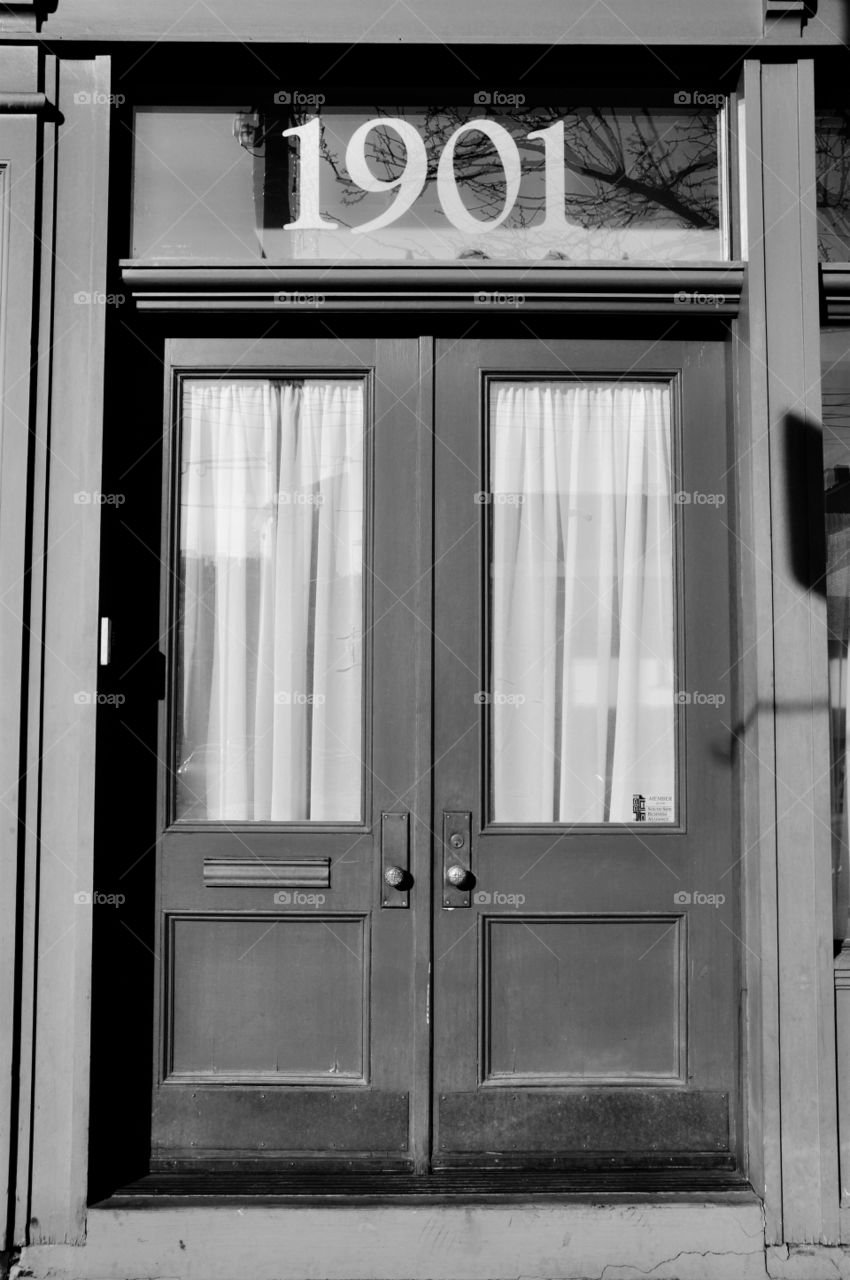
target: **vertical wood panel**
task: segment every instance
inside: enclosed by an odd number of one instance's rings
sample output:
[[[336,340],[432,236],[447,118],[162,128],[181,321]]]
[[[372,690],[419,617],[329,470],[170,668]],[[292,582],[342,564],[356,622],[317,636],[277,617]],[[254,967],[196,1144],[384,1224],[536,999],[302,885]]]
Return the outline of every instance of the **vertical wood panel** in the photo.
[[[739,547],[738,592],[738,647],[741,658],[736,671],[741,713],[737,728],[742,780],[741,831],[744,941],[744,1062],[748,1175],[764,1199],[768,1240],[782,1241],[782,1204],[778,1038],[778,943],[776,931],[776,804],[773,699],[774,674],[770,512],[770,473],[767,413],[766,329],[763,239],[764,235],[761,156],[762,116],[760,63],[754,60],[745,63],[741,86],[743,101],[734,121],[735,146],[740,170],[741,255],[749,259],[733,348],[736,386],[736,440]]]
[[[109,116],[109,59],[100,58],[62,63],[59,88],[60,125],[57,133],[56,209],[50,330],[42,330],[43,351],[50,353],[39,373],[50,380],[49,421],[39,423],[45,446],[48,495],[44,556],[38,566],[44,598],[41,638],[34,634],[32,660],[42,679],[41,738],[35,744],[41,805],[39,833],[30,822],[30,855],[38,864],[38,925],[33,964],[36,1016],[32,1109],[31,1195],[29,1237],[32,1242],[79,1242],[84,1236],[87,1165],[91,908],[75,903],[74,895],[91,889],[92,872],[95,702],[75,700],[75,695],[96,691],[99,534],[98,503],[74,503],[75,493],[100,490],[105,309],[103,304],[75,302],[75,293],[106,293],[106,229]]]
[[[780,1088],[784,1240],[835,1242],[838,1228],[838,1188],[832,964],[831,863],[825,600],[811,585],[813,536],[809,497],[822,482],[816,457],[820,412],[820,347],[815,210],[813,63],[806,61],[762,67],[763,220],[764,303],[767,380],[767,424],[770,446],[775,687],[775,745]]]
[[[32,448],[31,545],[30,549],[31,591],[28,606],[29,639],[25,760],[29,805],[25,816],[21,947],[18,1149],[15,1196],[15,1245],[26,1242],[29,1212],[31,1154],[33,1057],[35,1030],[35,991],[38,870],[37,865],[38,769],[41,735],[39,712],[41,696],[41,666],[38,641],[43,627],[44,582],[43,561],[46,531],[47,435],[50,380],[50,359],[53,264],[49,253],[41,251],[36,296],[39,315],[38,331],[35,337],[39,375],[35,386]],[[55,221],[56,121],[50,118],[42,123],[41,207],[38,231],[43,249],[53,243]],[[57,59],[51,56],[45,59],[44,86],[48,102],[57,101]]]
[[[22,699],[25,578],[27,547],[27,488],[31,376],[32,304],[35,245],[37,120],[34,116],[0,118],[0,551],[0,720],[0,877],[0,1060],[0,1248],[9,1247],[7,1215],[15,1083],[14,1035],[17,983],[16,942],[21,894],[19,817],[23,791],[19,784]],[[13,51],[11,69],[5,50],[0,61],[0,88],[19,87],[20,64],[28,61],[32,82],[20,87],[35,88],[36,61],[35,50]]]
[[[433,744],[432,731],[433,641],[433,525],[435,345],[432,337],[421,337],[415,404],[417,440],[416,461],[416,503],[414,528],[418,553],[416,585],[411,593],[412,605],[421,624],[416,630],[415,669],[419,674],[416,703],[410,725],[415,734],[415,782],[410,794],[412,870],[420,889],[419,908],[415,915],[414,1000],[420,1013],[413,1022],[413,1080],[411,1090],[411,1144],[415,1170],[423,1174],[429,1168],[431,1148],[431,1088],[430,1077],[433,1023],[431,972],[434,888],[432,881]]]

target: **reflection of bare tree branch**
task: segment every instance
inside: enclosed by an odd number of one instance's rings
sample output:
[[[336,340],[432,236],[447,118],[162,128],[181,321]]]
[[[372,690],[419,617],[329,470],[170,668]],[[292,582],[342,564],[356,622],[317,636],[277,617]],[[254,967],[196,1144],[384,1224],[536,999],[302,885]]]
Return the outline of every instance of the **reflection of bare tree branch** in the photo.
[[[719,221],[717,115],[712,111],[666,113],[646,110],[538,108],[511,113],[505,120],[519,126],[514,135],[522,159],[524,182],[510,221],[513,226],[526,226],[544,209],[544,145],[520,135],[545,128],[561,119],[565,120],[565,166],[575,179],[566,195],[566,218],[585,228],[632,226],[650,220],[655,227],[716,228]],[[470,131],[459,140],[455,149],[455,178],[469,208],[485,220],[499,215],[504,201],[504,173],[498,155],[484,134]],[[478,117],[475,108],[433,107],[424,110],[422,133],[428,159],[427,183],[435,182],[439,157],[450,136],[462,125]],[[394,130],[375,128],[369,136],[366,155],[375,175],[388,182],[399,177],[407,160],[405,146]],[[343,204],[358,204],[366,195],[345,173],[343,160],[324,134],[321,153],[342,190]],[[375,115],[393,116],[395,110],[375,108]]]
[[[821,259],[825,261],[846,261],[850,254],[850,110],[839,109],[816,117],[816,168],[817,174],[816,201],[819,214],[819,247]]]

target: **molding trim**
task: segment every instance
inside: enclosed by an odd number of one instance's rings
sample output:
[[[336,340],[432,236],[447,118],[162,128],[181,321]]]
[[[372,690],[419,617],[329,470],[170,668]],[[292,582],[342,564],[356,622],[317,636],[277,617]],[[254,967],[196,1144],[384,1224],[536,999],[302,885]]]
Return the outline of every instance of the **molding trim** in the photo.
[[[19,33],[34,33],[38,31],[43,9],[44,0],[12,0],[12,3],[0,3],[0,34]]]
[[[766,0],[765,14],[767,18],[785,15],[807,17],[811,16],[815,13],[817,6],[817,0]]]
[[[544,266],[465,266],[427,265],[404,268],[368,264],[335,268],[320,263],[280,266],[245,264],[204,265],[180,263],[167,265],[126,260],[121,263],[123,281],[140,311],[260,311],[301,312],[316,309],[371,311],[506,310],[666,313],[689,318],[738,314],[745,267],[741,262],[662,267],[595,264]]]

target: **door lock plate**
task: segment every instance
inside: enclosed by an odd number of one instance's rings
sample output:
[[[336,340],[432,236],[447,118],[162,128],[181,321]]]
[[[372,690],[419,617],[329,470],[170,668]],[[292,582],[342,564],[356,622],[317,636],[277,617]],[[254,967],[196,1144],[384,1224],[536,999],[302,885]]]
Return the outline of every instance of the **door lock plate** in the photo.
[[[471,813],[467,811],[459,812],[454,811],[443,813],[443,857],[442,906],[449,908],[470,908],[474,876],[472,872],[471,829]]]
[[[407,908],[409,904],[409,890],[411,882],[409,871],[409,814],[405,812],[382,812],[381,817],[381,855],[382,871],[381,876],[382,908]]]

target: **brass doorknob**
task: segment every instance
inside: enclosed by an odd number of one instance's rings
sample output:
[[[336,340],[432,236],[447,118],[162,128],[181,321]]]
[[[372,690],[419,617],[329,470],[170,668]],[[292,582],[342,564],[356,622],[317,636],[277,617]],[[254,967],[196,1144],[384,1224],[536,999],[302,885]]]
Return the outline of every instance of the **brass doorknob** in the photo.
[[[459,865],[453,865],[448,870],[446,874],[446,878],[451,885],[457,888],[463,888],[468,882],[470,878],[470,874],[467,869]]]
[[[406,879],[406,874],[403,868],[398,866],[390,866],[385,869],[384,876],[385,881],[390,887],[397,888],[403,885]]]

